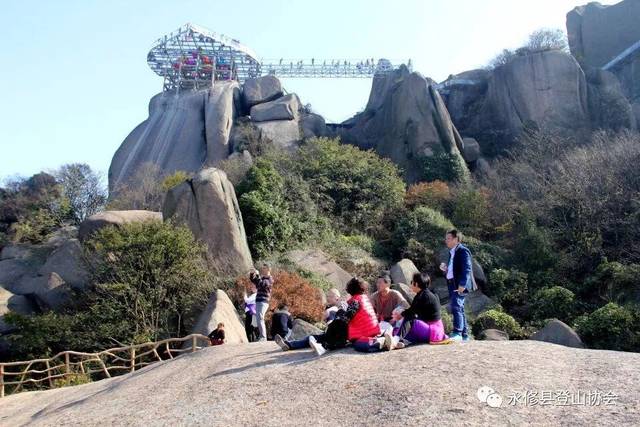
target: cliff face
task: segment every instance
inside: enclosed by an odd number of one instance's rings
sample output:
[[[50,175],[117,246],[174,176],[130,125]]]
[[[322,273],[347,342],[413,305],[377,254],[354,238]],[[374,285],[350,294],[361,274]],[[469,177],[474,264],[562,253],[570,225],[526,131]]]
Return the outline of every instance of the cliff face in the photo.
[[[229,154],[229,135],[237,110],[236,105],[239,101],[240,91],[239,85],[234,82],[222,82],[209,90],[202,90],[194,92],[184,92],[180,94],[162,93],[153,97],[149,104],[149,118],[135,128],[115,153],[109,171],[109,186],[112,191],[130,179],[141,165],[148,162],[156,164],[163,172],[170,173],[179,170],[194,172],[205,166],[226,158]]]
[[[364,112],[355,117],[350,128],[343,133],[344,139],[364,149],[373,149],[379,154],[390,159],[403,169],[407,181],[414,182],[422,176],[422,167],[421,159],[439,152],[444,152],[458,158],[463,163],[461,154],[463,143],[435,86],[435,82],[415,72],[411,72],[404,66],[387,75],[374,77],[372,88],[367,106]]]
[[[640,0],[625,0],[613,5],[605,6],[594,2],[577,7],[568,13],[566,22],[569,43],[571,52],[578,60],[586,71],[591,72],[591,68],[599,68],[605,65],[636,43],[640,42]],[[640,49],[633,54],[615,68],[608,70],[613,72],[620,82],[622,91],[631,103],[636,122],[640,122]],[[606,115],[606,110],[601,112]]]

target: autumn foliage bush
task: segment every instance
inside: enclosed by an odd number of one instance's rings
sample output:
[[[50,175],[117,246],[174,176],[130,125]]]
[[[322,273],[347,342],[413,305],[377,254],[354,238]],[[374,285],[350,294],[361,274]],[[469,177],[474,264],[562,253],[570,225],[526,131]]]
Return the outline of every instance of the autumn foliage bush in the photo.
[[[292,316],[313,323],[321,321],[323,312],[323,307],[321,297],[320,290],[312,285],[309,281],[303,278],[298,274],[285,271],[273,271],[274,282],[269,309],[267,313],[267,323],[270,322],[272,311],[278,307],[282,303],[286,303]],[[248,276],[242,276],[236,280],[236,286],[231,296],[238,304],[242,304],[242,295],[243,291],[250,292],[250,282]]]

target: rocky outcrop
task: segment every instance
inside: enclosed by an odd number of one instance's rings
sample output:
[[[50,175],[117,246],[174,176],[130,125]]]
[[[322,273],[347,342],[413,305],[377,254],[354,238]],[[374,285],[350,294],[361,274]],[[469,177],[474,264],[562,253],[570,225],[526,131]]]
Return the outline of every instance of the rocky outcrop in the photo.
[[[255,105],[271,101],[281,97],[283,93],[282,87],[280,81],[274,76],[269,75],[252,79],[247,79],[244,84],[242,94],[245,108],[248,110]]]
[[[343,294],[347,283],[353,276],[329,258],[322,250],[316,249],[307,249],[305,250],[294,250],[287,253],[287,259],[291,261],[297,267],[316,274],[325,279],[329,282]]]
[[[408,259],[402,259],[391,267],[390,272],[391,278],[393,283],[402,283],[407,285],[411,284],[413,277],[414,273],[419,273],[419,271],[412,261]]]
[[[345,426],[410,425],[414,426],[447,425],[481,426],[492,425],[599,425],[628,426],[640,424],[640,353],[582,350],[533,341],[472,341],[463,345],[418,345],[395,351],[365,354],[349,349],[330,352],[317,358],[312,350],[282,352],[273,342],[215,346],[146,367],[125,376],[47,391],[21,393],[0,399],[2,422],[6,426],[101,425],[146,425],[295,426],[336,425]],[[524,403],[525,395],[539,398],[542,391],[565,391],[579,403],[568,405],[559,398],[552,398],[549,404]],[[503,399],[501,408],[490,407],[478,399],[477,392],[480,386],[492,387]],[[600,404],[583,403],[597,391]],[[406,373],[389,373],[399,367],[407,367]],[[601,397],[608,393],[611,398],[605,404]],[[510,404],[511,395],[522,403]]]
[[[318,114],[310,113],[303,113],[301,121],[301,125],[304,138],[320,137],[329,135],[324,118]]]
[[[252,266],[252,261],[248,246],[241,214],[236,197],[234,188],[223,171],[213,168],[208,168],[199,172],[191,179],[169,190],[163,206],[163,215],[166,220],[173,219],[186,224],[191,230],[196,238],[206,244],[211,265],[219,271],[227,274],[236,275],[246,273]]]
[[[634,43],[640,40],[640,27],[638,23],[640,16],[640,3],[636,0],[625,0],[612,5],[603,5],[594,1],[575,8],[567,14],[566,21],[568,39],[571,52],[586,68],[602,67]]]
[[[148,118],[131,132],[114,155],[109,171],[109,189],[117,192],[118,186],[126,184],[137,185],[129,181],[141,165],[149,162],[158,166],[162,172],[167,174],[180,170],[188,172],[196,172],[204,166],[213,164],[227,157],[230,152],[228,144],[229,133],[237,112],[236,104],[239,102],[240,88],[237,82],[218,82],[213,88],[193,92],[187,91],[176,94],[165,92],[154,96],[150,101]]]
[[[593,128],[610,129],[616,131],[624,129],[636,129],[636,118],[631,104],[624,94],[618,78],[612,73],[598,69],[594,69],[587,72],[588,92],[588,106]]]
[[[105,211],[94,214],[84,220],[79,226],[78,236],[81,241],[88,239],[91,235],[106,226],[119,226],[126,223],[153,221],[162,221],[162,213],[142,210],[128,210],[124,211]]]
[[[269,140],[277,147],[287,150],[293,150],[297,148],[297,144],[301,139],[300,127],[297,120],[276,120],[272,121],[258,122],[254,124],[261,131],[261,137]]]
[[[26,315],[32,314],[36,308],[28,297],[20,295],[16,295],[0,287],[0,335],[5,334],[11,331],[12,327],[4,321],[4,315],[10,312]]]
[[[585,76],[580,66],[572,56],[560,51],[554,50],[517,55],[507,63],[496,68],[489,73],[472,72],[451,77],[440,86],[454,123],[462,135],[476,138],[484,154],[493,155],[501,153],[512,144],[526,127],[549,128],[565,130],[577,130],[589,127],[589,111],[587,105],[587,86]]]
[[[487,329],[480,332],[479,336],[475,338],[480,340],[493,341],[508,341],[509,339],[508,335],[506,332],[496,329]]]
[[[225,292],[221,290],[217,290],[211,296],[206,307],[200,315],[191,333],[197,333],[207,335],[216,328],[220,322],[224,323],[225,335],[225,344],[230,344],[247,343],[248,341],[243,323],[240,318],[233,304]]]
[[[19,313],[25,312],[29,313],[39,310],[57,309],[69,300],[73,289],[83,290],[88,284],[89,275],[85,265],[80,243],[76,237],[77,229],[68,227],[58,231],[44,243],[36,245],[24,244],[5,246],[0,255],[0,290],[12,293],[9,301],[14,301]]]
[[[293,322],[293,326],[291,334],[288,340],[299,340],[311,335],[317,335],[322,333],[323,331],[315,326],[301,319],[295,319]]]
[[[253,106],[250,111],[251,120],[255,122],[261,122],[279,120],[293,120],[298,118],[300,109],[300,102],[296,94],[289,94],[287,95],[272,101]]]
[[[461,154],[462,140],[451,120],[444,104],[436,88],[435,82],[415,72],[410,72],[404,65],[387,75],[379,75],[374,77],[369,100],[365,111],[353,118],[348,126],[339,134],[345,142],[352,143],[364,149],[373,149],[382,156],[390,159],[403,169],[407,182],[414,182],[423,178],[424,158],[443,153],[464,164]]]
[[[543,328],[532,335],[530,340],[542,341],[575,348],[584,348],[584,345],[578,334],[570,327],[561,321],[556,319],[553,319],[546,324]]]

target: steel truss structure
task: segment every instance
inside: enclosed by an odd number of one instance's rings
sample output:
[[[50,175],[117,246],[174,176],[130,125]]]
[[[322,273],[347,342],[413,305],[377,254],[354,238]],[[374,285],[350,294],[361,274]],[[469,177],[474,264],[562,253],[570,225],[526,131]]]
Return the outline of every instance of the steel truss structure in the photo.
[[[254,51],[237,40],[189,23],[154,42],[147,56],[147,63],[154,72],[164,78],[163,91],[174,91],[205,88],[221,80],[236,80],[242,83],[247,79],[267,75],[288,78],[370,78],[376,75],[389,73],[398,67],[387,59],[343,60],[319,60],[315,59],[295,61],[281,59],[277,61],[260,61]],[[405,64],[411,69],[411,59]]]

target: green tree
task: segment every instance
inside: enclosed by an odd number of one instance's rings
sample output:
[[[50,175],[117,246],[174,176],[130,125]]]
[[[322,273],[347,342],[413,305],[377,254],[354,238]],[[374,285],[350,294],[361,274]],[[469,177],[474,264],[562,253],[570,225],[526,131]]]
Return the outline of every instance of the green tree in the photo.
[[[107,199],[107,191],[102,181],[102,177],[97,173],[91,169],[89,165],[80,163],[62,165],[56,172],[56,177],[62,188],[62,193],[69,203],[73,220],[77,225],[87,217],[97,212],[103,208]]]

